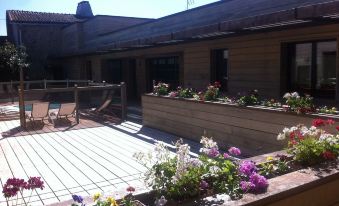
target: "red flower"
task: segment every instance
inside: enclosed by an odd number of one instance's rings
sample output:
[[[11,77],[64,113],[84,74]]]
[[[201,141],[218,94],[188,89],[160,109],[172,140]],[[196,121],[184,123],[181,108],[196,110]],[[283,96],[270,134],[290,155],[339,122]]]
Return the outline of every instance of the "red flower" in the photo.
[[[329,125],[331,125],[335,124],[335,121],[331,119],[328,119],[326,123]]]
[[[339,133],[339,126],[336,126],[336,129]]]
[[[290,133],[290,140],[294,140],[295,136],[295,132],[291,132],[293,133]]]
[[[126,190],[131,193],[135,192],[135,188],[131,186],[129,186]]]
[[[335,160],[336,158],[335,154],[330,151],[325,151],[325,153],[324,151],[322,155],[324,159],[329,160]]]
[[[326,124],[326,122],[324,120],[320,119],[314,119],[312,123],[312,126],[319,127],[327,125]]]
[[[220,88],[221,86],[220,82],[216,81],[214,84],[214,87]]]

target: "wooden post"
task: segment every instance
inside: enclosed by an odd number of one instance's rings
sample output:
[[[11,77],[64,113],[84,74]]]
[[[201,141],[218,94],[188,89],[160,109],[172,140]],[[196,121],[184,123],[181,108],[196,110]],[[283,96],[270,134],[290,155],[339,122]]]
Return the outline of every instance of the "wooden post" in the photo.
[[[75,110],[76,114],[76,121],[78,125],[80,123],[79,110],[79,97],[78,90],[77,86],[78,87],[76,83],[74,86],[74,99],[76,106]]]
[[[69,85],[69,79],[66,80],[66,85],[68,86],[66,86],[68,89]]]
[[[26,128],[26,122],[25,111],[24,94],[24,79],[23,68],[20,68],[20,86],[18,91],[19,99],[19,104],[20,124],[22,128]]]
[[[127,117],[127,101],[126,86],[125,82],[121,82],[121,103],[122,117],[122,121],[126,121]]]
[[[47,89],[47,82],[45,78],[44,81],[44,89]]]
[[[10,90],[9,91],[11,96],[12,104],[14,104],[14,96],[13,92],[14,94],[13,85],[13,81],[11,80],[10,86]]]

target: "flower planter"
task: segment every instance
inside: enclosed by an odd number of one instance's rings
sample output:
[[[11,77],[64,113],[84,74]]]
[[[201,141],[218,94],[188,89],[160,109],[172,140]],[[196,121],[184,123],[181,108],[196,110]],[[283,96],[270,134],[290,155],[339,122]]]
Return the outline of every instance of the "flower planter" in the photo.
[[[242,151],[251,156],[267,153],[283,149],[287,142],[276,141],[278,133],[282,131],[285,127],[289,127],[301,123],[309,126],[314,118],[319,118],[339,120],[339,115],[313,114],[299,114],[286,112],[281,109],[259,106],[248,106],[244,107],[217,102],[203,102],[194,100],[164,97],[147,94],[142,96],[143,120],[143,125],[158,129],[183,137],[199,141],[201,136],[206,132],[208,136],[212,136],[219,144],[222,148],[231,145],[240,147]]]

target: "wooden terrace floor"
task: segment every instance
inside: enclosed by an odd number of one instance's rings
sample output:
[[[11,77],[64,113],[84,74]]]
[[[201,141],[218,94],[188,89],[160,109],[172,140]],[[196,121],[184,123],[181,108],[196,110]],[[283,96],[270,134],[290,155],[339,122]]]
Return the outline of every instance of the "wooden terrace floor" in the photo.
[[[26,179],[31,176],[41,176],[46,185],[44,190],[34,191],[29,205],[47,205],[71,199],[71,194],[77,194],[85,196],[90,196],[96,192],[102,192],[106,194],[114,194],[123,192],[129,184],[136,187],[138,192],[146,190],[140,175],[145,171],[144,167],[137,163],[132,156],[136,151],[145,151],[154,148],[154,144],[160,140],[169,144],[179,139],[172,135],[128,121],[120,124],[111,121],[101,122],[83,116],[79,125],[75,125],[71,122],[55,126],[49,123],[43,127],[37,124],[29,126],[27,130],[20,129],[18,120],[12,120],[0,121],[0,175],[1,189],[7,178],[14,177]],[[192,151],[197,152],[200,145],[190,141],[184,141],[191,145]],[[0,206],[7,204],[1,194],[0,201]],[[26,202],[29,192],[23,194]],[[19,203],[23,202],[20,196]]]

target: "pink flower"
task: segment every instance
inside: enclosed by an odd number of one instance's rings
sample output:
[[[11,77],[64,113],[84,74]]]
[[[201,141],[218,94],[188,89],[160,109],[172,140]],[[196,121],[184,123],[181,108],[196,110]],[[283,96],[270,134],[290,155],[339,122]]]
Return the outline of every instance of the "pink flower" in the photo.
[[[226,160],[227,159],[231,156],[227,153],[224,153],[223,156]]]
[[[209,149],[208,154],[209,157],[214,158],[218,156],[219,156],[220,153],[219,152],[217,148],[216,147],[212,147],[214,148]]]
[[[331,119],[328,119],[327,122],[328,125],[332,125],[335,124],[335,121]]]
[[[227,151],[232,155],[238,156],[242,154],[241,153],[240,149],[235,147],[232,147]]]

